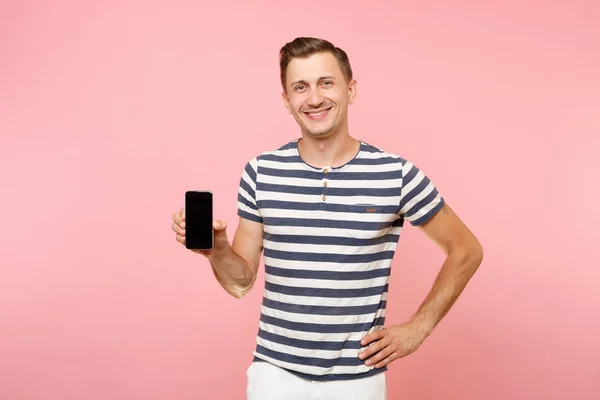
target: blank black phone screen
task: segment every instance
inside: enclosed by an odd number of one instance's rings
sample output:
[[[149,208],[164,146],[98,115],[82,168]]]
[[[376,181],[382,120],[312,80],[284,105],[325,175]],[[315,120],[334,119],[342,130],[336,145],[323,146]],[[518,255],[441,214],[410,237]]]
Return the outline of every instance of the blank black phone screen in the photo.
[[[186,247],[189,249],[212,249],[213,245],[213,196],[211,192],[207,191],[186,191],[185,205],[186,223],[185,229],[186,239]]]

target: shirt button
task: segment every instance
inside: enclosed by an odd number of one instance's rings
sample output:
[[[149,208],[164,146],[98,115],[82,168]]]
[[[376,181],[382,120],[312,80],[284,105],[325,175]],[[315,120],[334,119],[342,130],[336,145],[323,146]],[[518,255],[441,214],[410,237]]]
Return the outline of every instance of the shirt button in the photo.
[[[324,168],[323,173],[326,174],[330,171],[329,170],[328,168]]]
[[[326,188],[328,186],[328,182],[326,181],[324,181],[323,184]]]
[[[323,201],[325,201],[327,197],[326,195],[323,195],[322,198]]]

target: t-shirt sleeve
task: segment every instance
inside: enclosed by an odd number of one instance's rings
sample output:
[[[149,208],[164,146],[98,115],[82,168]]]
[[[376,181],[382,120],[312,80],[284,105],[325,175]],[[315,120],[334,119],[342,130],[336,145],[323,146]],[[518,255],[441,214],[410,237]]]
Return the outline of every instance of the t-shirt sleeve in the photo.
[[[400,216],[408,221],[414,226],[418,226],[423,224],[436,214],[444,205],[445,201],[429,178],[422,171],[409,161],[403,159],[402,178],[402,184],[400,206]]]
[[[238,192],[238,199],[237,203],[238,207],[238,215],[244,218],[257,222],[262,223],[263,221],[257,206],[256,195],[257,169],[258,163],[257,158],[255,158],[246,164],[241,177]]]

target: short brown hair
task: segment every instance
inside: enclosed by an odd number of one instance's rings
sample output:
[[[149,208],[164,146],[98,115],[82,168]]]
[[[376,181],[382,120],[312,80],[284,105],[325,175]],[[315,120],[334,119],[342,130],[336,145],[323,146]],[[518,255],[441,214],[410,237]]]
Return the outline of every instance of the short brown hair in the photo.
[[[329,52],[333,54],[338,61],[343,74],[347,81],[350,82],[353,76],[348,56],[345,51],[335,46],[329,41],[321,39],[309,37],[299,37],[290,42],[286,43],[280,50],[280,77],[283,90],[287,92],[286,87],[286,74],[288,65],[293,58],[304,58],[320,52]]]

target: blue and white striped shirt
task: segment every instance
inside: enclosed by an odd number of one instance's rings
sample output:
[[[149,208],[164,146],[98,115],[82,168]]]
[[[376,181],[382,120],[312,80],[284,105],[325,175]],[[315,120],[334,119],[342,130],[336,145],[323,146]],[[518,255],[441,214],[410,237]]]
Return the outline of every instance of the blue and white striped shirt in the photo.
[[[357,357],[361,350],[360,339],[384,324],[391,264],[405,219],[413,225],[423,224],[442,208],[444,201],[429,178],[410,162],[397,155],[385,152],[361,141],[359,151],[353,159],[341,167],[316,168],[305,163],[299,155],[297,139],[274,151],[266,152],[248,162],[242,174],[238,195],[238,215],[263,224],[264,240],[265,286],[254,359],[269,362],[302,377],[314,380],[354,379],[369,376],[386,370],[367,366]]]

